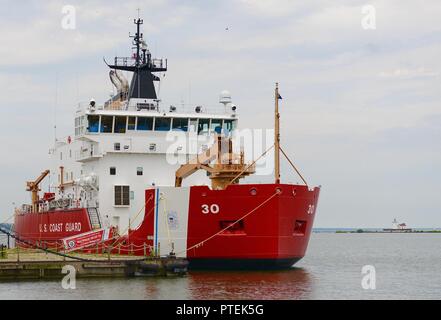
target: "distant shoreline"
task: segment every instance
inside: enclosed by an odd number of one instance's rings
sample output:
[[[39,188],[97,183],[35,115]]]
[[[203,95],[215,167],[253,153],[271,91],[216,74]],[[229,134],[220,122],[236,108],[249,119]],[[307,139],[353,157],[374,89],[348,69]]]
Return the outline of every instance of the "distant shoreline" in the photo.
[[[441,233],[441,230],[386,230],[374,231],[359,229],[360,230],[350,231],[338,230],[334,232],[337,233],[377,233],[396,234],[417,233]]]
[[[401,234],[406,233],[441,233],[441,228],[420,228],[400,230],[381,228],[313,228],[313,233],[336,233],[340,234],[357,233],[373,233],[377,234],[380,233],[393,233],[393,234],[397,233]]]

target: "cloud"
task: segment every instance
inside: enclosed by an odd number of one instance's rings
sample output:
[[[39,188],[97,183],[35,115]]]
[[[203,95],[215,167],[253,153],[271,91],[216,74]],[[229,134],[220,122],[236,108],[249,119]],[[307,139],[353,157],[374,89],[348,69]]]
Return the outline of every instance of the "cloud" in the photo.
[[[427,69],[423,67],[418,67],[420,68],[412,69],[404,68],[400,68],[389,71],[384,71],[380,72],[379,76],[385,78],[394,78],[409,79],[423,77],[435,77],[439,76],[439,72],[432,71]]]
[[[311,6],[313,2],[317,3],[317,1],[312,1],[309,3],[303,3],[298,1],[294,2],[289,0],[240,0],[239,2],[240,8],[243,13],[250,15],[255,15],[260,17],[269,18],[281,18],[289,16],[291,17],[297,13],[302,13],[306,9]]]
[[[77,29],[70,31],[61,29],[61,1],[30,1],[24,4],[11,1],[6,4],[10,10],[0,12],[0,73],[0,86],[5,93],[0,104],[0,144],[10,146],[0,160],[4,198],[19,203],[28,196],[23,189],[23,182],[45,168],[49,162],[47,151],[53,140],[54,106],[57,95],[57,129],[60,136],[71,134],[76,103],[94,98],[101,103],[112,89],[102,57],[130,54],[128,32],[133,30],[132,20],[140,6],[144,22],[143,31],[153,52],[168,58],[170,68],[161,84],[161,100],[178,106],[182,102],[217,107],[219,91],[229,89],[238,108],[240,127],[269,128],[273,125],[273,84],[278,81],[284,98],[281,104],[283,145],[310,182],[324,185],[316,226],[380,226],[389,223],[391,213],[400,212],[400,218],[414,225],[420,215],[415,200],[407,196],[409,185],[415,186],[413,195],[424,200],[424,222],[440,226],[439,203],[429,190],[440,190],[439,131],[440,104],[439,79],[441,44],[439,21],[441,2],[432,0],[419,4],[414,1],[370,1],[377,11],[377,30],[365,31],[361,26],[363,1],[342,0],[336,1],[230,0],[215,2],[181,2],[169,0],[141,1],[71,1],[77,10]],[[286,163],[282,167],[284,180],[296,181]],[[5,200],[0,205],[0,212],[7,212],[11,207]]]
[[[139,1],[108,1],[108,6],[103,6],[101,1],[75,1],[72,6],[75,10],[75,29],[63,29],[62,24],[63,18],[68,14],[61,11],[65,4],[58,1],[52,0],[38,3],[39,15],[31,16],[25,24],[19,19],[7,16],[0,20],[0,37],[2,41],[0,48],[0,54],[3,58],[0,62],[0,67],[27,66],[55,64],[70,60],[74,60],[79,57],[91,56],[114,49],[128,43],[127,34],[140,5]],[[150,35],[158,33],[160,29],[177,28],[194,11],[189,7],[182,5],[176,5],[174,9],[177,14],[170,17],[164,9],[169,7],[168,1],[162,0],[156,0],[148,2],[148,7],[140,6],[148,10],[156,10],[161,13],[156,16],[161,23],[155,24],[150,20],[144,19],[143,29],[145,33]]]
[[[1,37],[3,42],[0,48],[0,54],[3,58],[0,62],[0,67],[23,66],[28,66],[42,64],[53,64],[58,63],[81,56],[97,53],[103,50],[113,48],[120,40],[113,39],[93,32],[86,32],[82,29],[72,30],[63,30],[59,25],[59,19],[54,18],[49,20],[37,19],[24,26],[20,26],[13,24],[7,27],[2,27]],[[12,48],[17,48],[17,50],[12,50]]]

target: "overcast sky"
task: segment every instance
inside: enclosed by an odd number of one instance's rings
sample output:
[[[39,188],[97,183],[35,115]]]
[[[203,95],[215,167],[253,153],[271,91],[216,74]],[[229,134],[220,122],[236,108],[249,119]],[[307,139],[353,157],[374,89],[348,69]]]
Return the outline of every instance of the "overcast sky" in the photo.
[[[153,55],[169,58],[169,70],[162,82],[160,94],[164,101],[216,105],[220,91],[228,89],[239,108],[241,128],[272,128],[274,82],[281,82],[282,146],[292,157],[311,185],[323,185],[314,227],[387,227],[395,217],[413,227],[441,227],[441,19],[441,0],[330,1],[322,0],[293,1],[289,0],[153,1],[18,1],[1,0],[0,23],[0,141],[3,148],[0,159],[0,223],[12,214],[14,202],[19,205],[30,197],[25,191],[25,181],[34,178],[49,165],[48,151],[54,140],[54,122],[56,118],[58,137],[72,134],[76,104],[93,98],[104,102],[112,88],[103,58],[130,54],[128,32],[133,29],[138,6],[144,19],[144,33]],[[73,5],[76,10],[76,29],[67,31],[61,27],[64,5]],[[362,21],[366,16],[361,10],[367,4],[376,9],[376,29],[363,29]],[[299,180],[284,162],[281,178],[288,183]]]

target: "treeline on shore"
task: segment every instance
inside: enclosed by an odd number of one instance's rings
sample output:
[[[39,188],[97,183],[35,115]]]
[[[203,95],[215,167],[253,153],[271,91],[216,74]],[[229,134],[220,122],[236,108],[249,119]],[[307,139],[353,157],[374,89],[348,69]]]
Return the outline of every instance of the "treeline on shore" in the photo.
[[[4,230],[8,231],[12,230],[12,224],[4,223],[0,223],[0,228]]]
[[[334,233],[441,233],[441,230],[404,230],[402,231],[398,230],[394,231],[384,230],[370,230],[358,229],[356,230],[338,230]]]

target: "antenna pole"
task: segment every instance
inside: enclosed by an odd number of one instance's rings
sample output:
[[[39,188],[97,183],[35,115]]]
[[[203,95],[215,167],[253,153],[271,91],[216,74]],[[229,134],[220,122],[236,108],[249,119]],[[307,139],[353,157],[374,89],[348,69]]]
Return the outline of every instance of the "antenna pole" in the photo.
[[[54,114],[54,149],[57,142],[57,113],[58,95],[58,72],[56,72],[55,79],[55,89]]]
[[[140,66],[141,62],[140,53],[140,46],[141,40],[140,25],[143,24],[143,20],[138,17],[138,19],[135,19],[134,22],[137,26],[137,31],[134,37],[134,41],[136,46],[136,58],[135,63],[136,69],[137,85],[137,96],[139,99],[140,95]],[[139,16],[139,12],[138,10],[138,14]]]
[[[136,66],[139,67],[140,63],[140,36],[141,38],[140,31],[140,25],[143,24],[143,20],[139,18],[136,21],[135,19],[135,23],[137,26],[137,32],[134,39],[136,47]]]
[[[279,184],[280,182],[280,125],[279,121],[280,119],[279,108],[278,103],[279,105],[279,90],[278,83],[276,83],[275,92],[275,142],[274,146],[275,156],[275,184]]]

